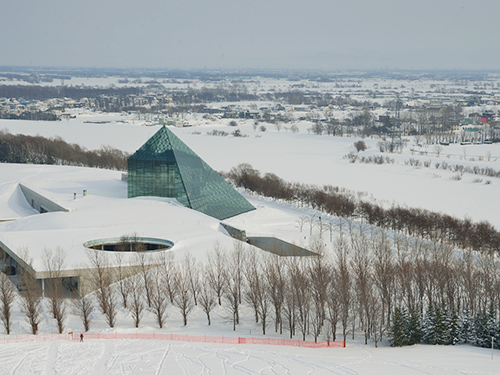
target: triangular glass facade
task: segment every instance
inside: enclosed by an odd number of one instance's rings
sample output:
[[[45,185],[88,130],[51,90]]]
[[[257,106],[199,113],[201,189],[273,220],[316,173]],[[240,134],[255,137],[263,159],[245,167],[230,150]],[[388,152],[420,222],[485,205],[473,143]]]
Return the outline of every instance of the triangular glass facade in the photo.
[[[128,197],[145,196],[171,197],[177,199],[181,204],[221,220],[255,209],[248,201],[244,198],[217,173],[167,128],[164,126],[128,159]]]

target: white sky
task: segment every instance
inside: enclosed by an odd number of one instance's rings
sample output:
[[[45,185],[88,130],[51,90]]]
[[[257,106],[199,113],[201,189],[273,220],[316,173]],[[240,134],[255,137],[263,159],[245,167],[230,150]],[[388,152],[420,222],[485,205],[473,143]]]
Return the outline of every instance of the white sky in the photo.
[[[39,1],[24,0],[3,2],[0,13],[0,65],[114,67],[190,68],[226,69],[230,68],[289,69],[497,69],[500,56],[500,40],[498,36],[498,15],[500,11],[500,2],[496,0],[426,0],[416,1],[378,0],[312,0],[307,2],[292,0],[250,0],[246,1],[214,0],[209,2],[201,0],[155,0],[133,1],[89,0],[80,2],[56,0]]]

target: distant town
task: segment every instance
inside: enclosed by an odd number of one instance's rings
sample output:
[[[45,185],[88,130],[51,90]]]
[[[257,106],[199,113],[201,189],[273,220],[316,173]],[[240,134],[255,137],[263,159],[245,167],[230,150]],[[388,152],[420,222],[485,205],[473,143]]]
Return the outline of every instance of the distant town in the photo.
[[[255,120],[254,130],[266,131],[268,126],[275,126],[277,130],[295,132],[299,129],[294,124],[299,121],[311,123],[307,130],[313,134],[338,136],[353,135],[368,136],[419,135],[427,137],[429,142],[468,142],[475,143],[500,141],[500,74],[477,72],[420,72],[372,73],[354,72],[331,74],[320,73],[232,72],[175,72],[73,71],[11,71],[0,68],[0,118],[11,119],[58,121],[75,117],[84,110],[133,114],[146,125],[164,124],[180,127],[191,126],[187,115],[195,114],[207,122],[228,119],[235,120],[229,123],[235,127],[240,119]],[[230,133],[239,136],[238,131]]]

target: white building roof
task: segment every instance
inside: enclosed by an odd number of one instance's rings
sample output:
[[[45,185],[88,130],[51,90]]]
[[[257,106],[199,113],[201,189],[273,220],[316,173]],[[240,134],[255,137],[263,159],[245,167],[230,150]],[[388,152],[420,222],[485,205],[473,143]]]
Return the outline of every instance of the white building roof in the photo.
[[[42,255],[45,248],[54,250],[60,246],[66,253],[66,270],[84,268],[88,262],[84,243],[93,240],[109,238],[119,238],[124,235],[134,235],[172,241],[175,245],[169,250],[182,257],[187,250],[196,257],[204,257],[217,240],[224,248],[232,248],[234,240],[221,229],[219,221],[196,211],[184,207],[168,199],[137,198],[127,199],[127,184],[121,180],[121,172],[78,167],[0,164],[0,175],[10,177],[0,180],[0,220],[16,219],[10,221],[0,222],[0,240],[12,251],[18,254],[27,248],[36,272],[45,271],[42,259]],[[30,207],[19,187],[19,183],[65,208],[69,212],[52,212],[41,214]],[[133,261],[135,253],[125,253],[125,260]],[[87,190],[87,196],[83,197],[83,190]],[[78,196],[74,200],[74,192]]]

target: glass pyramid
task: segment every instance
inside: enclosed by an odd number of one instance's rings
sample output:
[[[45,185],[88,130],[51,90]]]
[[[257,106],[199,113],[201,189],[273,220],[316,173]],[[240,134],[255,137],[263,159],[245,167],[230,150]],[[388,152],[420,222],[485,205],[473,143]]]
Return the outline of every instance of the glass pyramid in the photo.
[[[128,197],[145,196],[171,197],[177,199],[181,204],[221,220],[255,209],[252,205],[185,144],[167,128],[164,126],[128,159]]]

